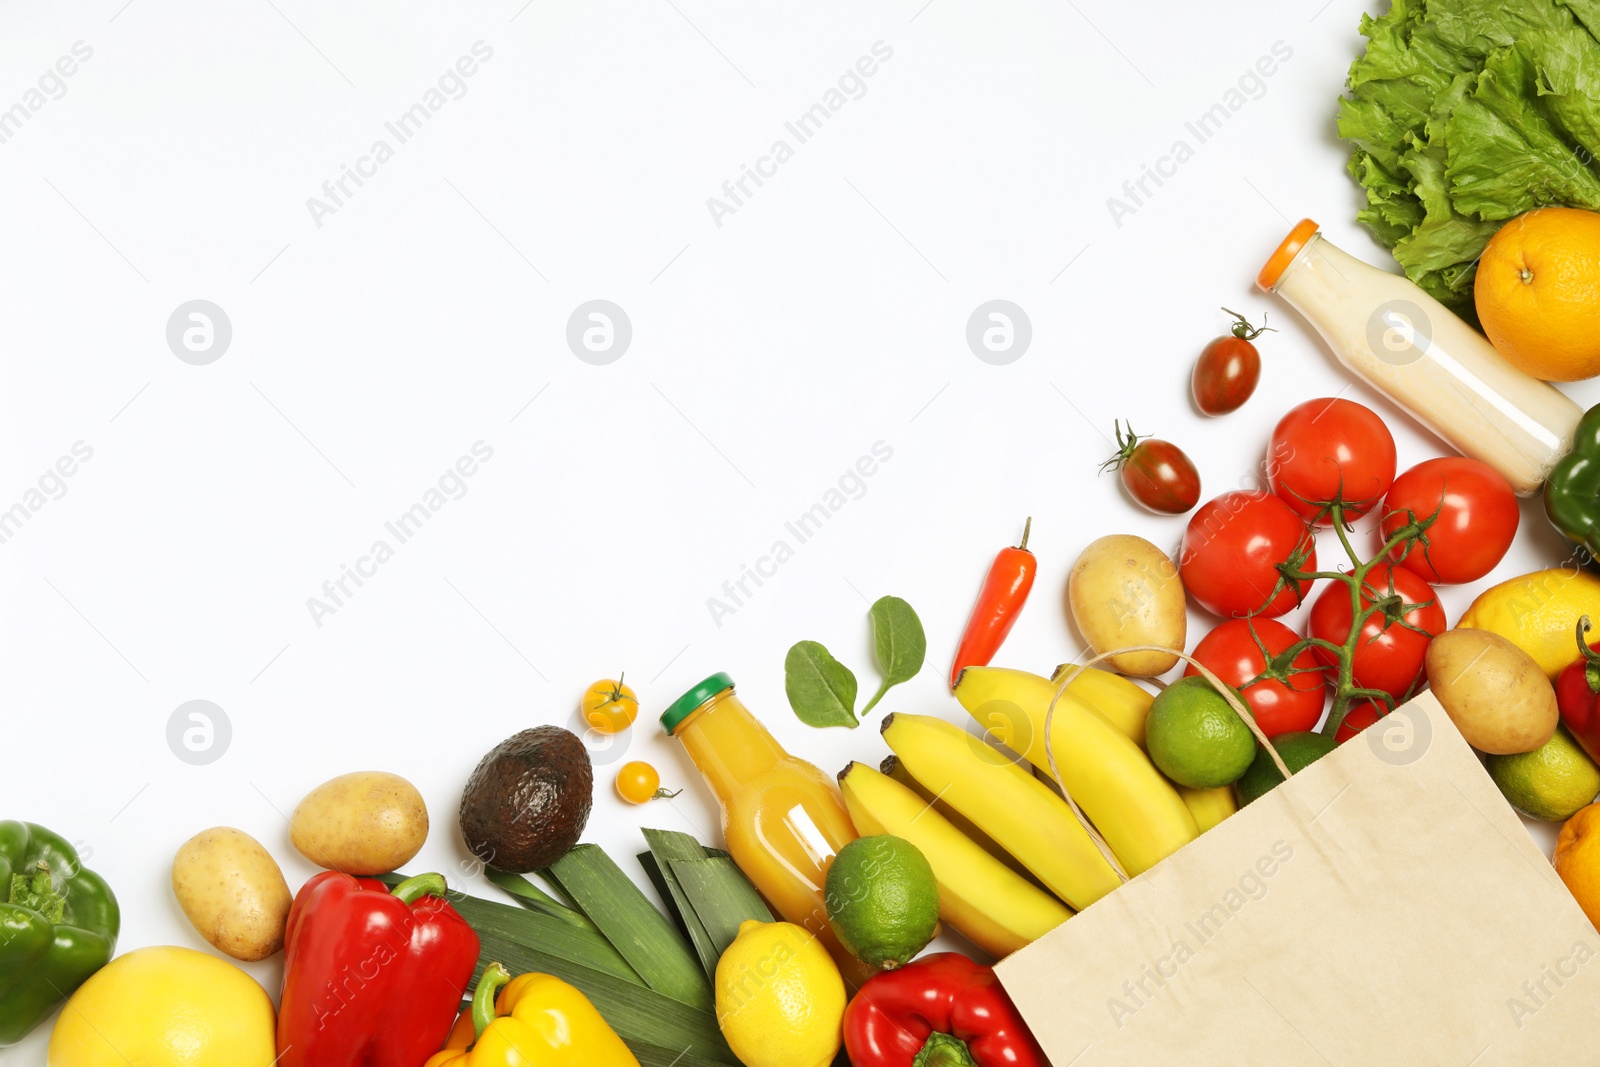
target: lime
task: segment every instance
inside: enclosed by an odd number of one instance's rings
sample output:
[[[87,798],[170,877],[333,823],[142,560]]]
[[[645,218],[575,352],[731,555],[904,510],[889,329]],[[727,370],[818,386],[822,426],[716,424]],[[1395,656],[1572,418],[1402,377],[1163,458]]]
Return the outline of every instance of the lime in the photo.
[[[1600,769],[1578,745],[1562,724],[1547,743],[1529,752],[1509,755],[1489,755],[1485,757],[1486,770],[1514,809],[1532,818],[1547,821],[1564,821],[1591,802],[1600,792]]]
[[[1291,773],[1297,773],[1336,748],[1338,743],[1331,737],[1315,732],[1288,732],[1272,738],[1272,744]],[[1285,780],[1264,748],[1259,751],[1246,772],[1234,784],[1240,806],[1247,805],[1277,786]]]
[[[1247,769],[1256,751],[1255,736],[1229,703],[1211,683],[1199,676],[1189,676],[1172,683],[1153,700],[1146,723],[1146,747],[1152,761],[1160,771],[1177,784],[1196,789],[1208,789],[1231,784]]]
[[[930,864],[921,851],[909,841],[889,834],[857,838],[838,852],[828,872],[825,887],[825,901],[834,932],[847,950],[872,967],[891,970],[909,961],[928,944],[936,932],[939,919],[938,887]]]

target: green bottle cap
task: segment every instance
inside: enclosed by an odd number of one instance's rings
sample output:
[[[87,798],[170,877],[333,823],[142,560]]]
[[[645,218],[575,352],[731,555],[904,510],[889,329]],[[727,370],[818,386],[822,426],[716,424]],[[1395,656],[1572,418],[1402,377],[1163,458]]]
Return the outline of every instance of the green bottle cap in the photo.
[[[703,704],[723,691],[734,689],[734,682],[726,672],[718,672],[701,681],[673,702],[661,716],[660,721],[663,730],[670,735],[692,713]]]

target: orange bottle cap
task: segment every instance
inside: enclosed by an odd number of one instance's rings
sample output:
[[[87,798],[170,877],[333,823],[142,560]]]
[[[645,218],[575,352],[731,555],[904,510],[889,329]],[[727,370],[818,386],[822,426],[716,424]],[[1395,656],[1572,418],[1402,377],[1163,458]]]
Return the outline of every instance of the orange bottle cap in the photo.
[[[1276,285],[1284,271],[1296,256],[1319,230],[1319,225],[1310,219],[1302,219],[1288,234],[1258,272],[1256,282],[1261,289],[1269,291]]]

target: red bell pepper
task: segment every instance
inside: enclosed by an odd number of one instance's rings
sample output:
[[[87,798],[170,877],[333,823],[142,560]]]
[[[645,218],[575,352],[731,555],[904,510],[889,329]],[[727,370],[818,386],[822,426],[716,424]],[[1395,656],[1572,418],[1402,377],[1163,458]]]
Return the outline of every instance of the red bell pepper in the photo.
[[[948,952],[925,956],[899,968],[877,974],[864,983],[847,1008],[844,1020],[844,1043],[854,1067],[1049,1067],[1048,1061],[993,971],[958,953]]]
[[[447,888],[442,874],[426,874],[407,879],[391,891],[382,881],[325,871],[309,879],[297,894],[287,921],[285,940],[285,977],[278,1020],[277,1041],[280,1067],[418,1067],[444,1046],[480,955],[478,936],[444,898]]]
[[[1592,759],[1600,760],[1600,655],[1585,641],[1585,635],[1590,628],[1589,616],[1583,615],[1577,624],[1576,635],[1580,655],[1557,676],[1556,691],[1561,721]]]

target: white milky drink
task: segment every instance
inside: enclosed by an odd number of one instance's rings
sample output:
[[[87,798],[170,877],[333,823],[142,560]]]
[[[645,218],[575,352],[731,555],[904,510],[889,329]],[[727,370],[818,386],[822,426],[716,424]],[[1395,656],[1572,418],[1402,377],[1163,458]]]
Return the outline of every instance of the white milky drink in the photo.
[[[1337,357],[1356,376],[1380,390],[1455,449],[1497,469],[1523,497],[1537,493],[1553,465],[1569,450],[1582,409],[1562,392],[1510,365],[1479,333],[1412,282],[1357,259],[1322,238],[1314,221],[1302,220],[1278,248],[1256,278],[1259,286],[1284,298],[1314,326]]]

